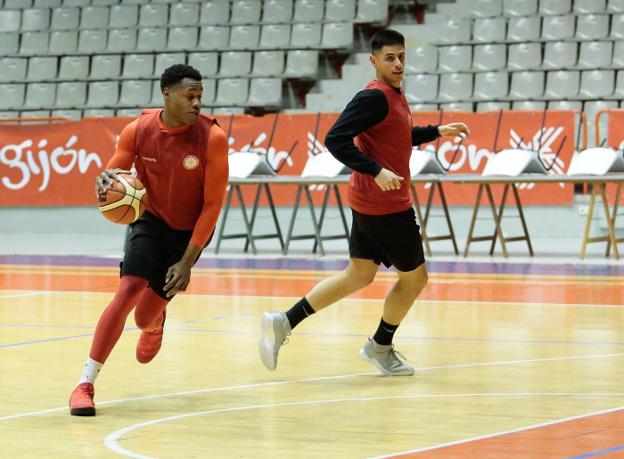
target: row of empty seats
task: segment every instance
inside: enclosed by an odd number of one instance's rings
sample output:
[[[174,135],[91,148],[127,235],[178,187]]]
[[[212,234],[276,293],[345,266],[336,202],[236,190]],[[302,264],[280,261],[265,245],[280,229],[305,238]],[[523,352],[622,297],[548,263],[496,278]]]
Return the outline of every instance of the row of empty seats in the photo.
[[[349,22],[341,23],[309,24],[288,24],[257,26],[205,26],[200,28],[190,27],[125,29],[39,32],[0,32],[0,55],[41,55],[50,54],[57,55],[79,53],[87,54],[144,51],[155,51],[201,49],[209,50],[269,48],[273,49],[290,48],[311,48],[316,49],[351,48],[353,44],[353,25]]]
[[[563,41],[541,43],[537,42],[508,45],[504,44],[433,46],[419,46],[409,50],[406,60],[406,73],[436,72],[479,71],[498,70],[507,68],[511,70],[546,69],[567,69],[574,68],[591,69],[624,67],[624,40],[614,41],[571,42]]]
[[[607,70],[571,71],[558,70],[549,72],[535,71],[508,72],[504,71],[476,73],[447,73],[439,75],[424,74],[406,76],[405,85],[406,96],[410,102],[491,100],[526,99],[585,99],[618,98],[624,97],[624,71]]]
[[[468,14],[477,17],[514,16],[543,15],[556,15],[565,14],[570,12],[583,13],[594,13],[604,11],[616,13],[619,12],[624,12],[624,0],[506,0],[458,0],[458,6]]]
[[[158,78],[167,67],[180,63],[186,63],[198,69],[203,76],[276,76],[292,78],[315,77],[318,69],[318,50],[292,50],[287,52],[279,51],[234,52],[178,53],[112,55],[77,56],[47,56],[7,58],[0,58],[0,82],[93,80],[116,79]]]
[[[334,22],[347,21],[372,22],[384,20],[387,16],[388,0],[359,0],[356,16],[356,0],[298,0],[293,4],[292,0],[254,1],[236,1],[231,4],[223,0],[198,3],[148,3],[141,5],[88,6],[83,7],[30,8],[24,10],[3,8],[0,12],[0,30],[11,31],[29,31],[91,29],[146,27],[170,27],[205,25],[273,23],[304,22]]]
[[[475,19],[462,17],[458,18],[450,18],[442,22],[438,42],[448,44],[455,43],[516,42],[535,41],[568,40],[572,39],[581,40],[620,39],[624,38],[624,14],[581,14],[583,15],[535,16],[479,18]]]
[[[135,108],[154,106],[162,106],[163,102],[159,81],[141,80],[123,80],[125,81],[41,83],[19,84],[0,84],[0,110],[14,110],[18,108],[33,109],[80,109],[84,107]],[[202,103],[207,106],[230,106],[275,107],[281,105],[282,93],[282,80],[277,78],[268,78],[242,79],[204,79]]]

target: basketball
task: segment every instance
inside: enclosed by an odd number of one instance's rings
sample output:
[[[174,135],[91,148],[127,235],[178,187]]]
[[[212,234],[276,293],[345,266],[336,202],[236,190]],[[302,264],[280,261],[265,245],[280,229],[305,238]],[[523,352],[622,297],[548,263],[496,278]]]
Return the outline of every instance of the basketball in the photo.
[[[135,177],[127,174],[118,174],[119,181],[113,181],[112,187],[107,190],[104,200],[98,203],[99,209],[103,216],[113,223],[122,224],[129,224],[134,222],[141,216],[145,209],[147,201],[147,195],[146,190],[142,183]]]

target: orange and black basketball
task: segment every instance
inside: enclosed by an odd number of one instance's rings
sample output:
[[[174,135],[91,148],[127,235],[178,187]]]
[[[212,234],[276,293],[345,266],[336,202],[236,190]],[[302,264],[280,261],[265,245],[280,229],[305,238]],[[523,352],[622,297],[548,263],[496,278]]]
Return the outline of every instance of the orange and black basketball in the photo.
[[[107,219],[114,223],[121,224],[130,224],[137,220],[142,214],[146,208],[147,198],[146,190],[142,183],[135,177],[127,174],[117,174],[119,181],[113,181],[112,187],[106,191],[105,199],[98,203],[99,210]]]

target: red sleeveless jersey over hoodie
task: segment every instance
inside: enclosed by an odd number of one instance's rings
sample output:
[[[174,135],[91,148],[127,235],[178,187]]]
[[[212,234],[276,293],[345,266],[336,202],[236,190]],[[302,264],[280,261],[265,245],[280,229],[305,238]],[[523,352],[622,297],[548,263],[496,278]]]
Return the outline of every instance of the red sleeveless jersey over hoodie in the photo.
[[[388,103],[388,114],[384,120],[358,135],[355,139],[356,146],[364,153],[372,157],[383,167],[392,171],[404,179],[399,190],[382,191],[370,175],[353,172],[348,189],[350,206],[359,213],[371,215],[381,215],[401,212],[411,208],[412,202],[409,191],[410,177],[409,164],[412,148],[412,129],[413,125],[409,106],[403,92],[381,81],[373,80],[364,89],[380,89],[384,94]]]

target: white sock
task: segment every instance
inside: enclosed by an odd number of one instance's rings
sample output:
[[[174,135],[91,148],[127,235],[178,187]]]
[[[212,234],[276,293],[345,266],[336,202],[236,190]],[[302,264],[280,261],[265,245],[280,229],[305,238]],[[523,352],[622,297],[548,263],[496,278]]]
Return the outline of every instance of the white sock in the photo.
[[[93,384],[99,373],[101,368],[102,368],[103,364],[98,362],[94,360],[89,357],[86,361],[81,377],[79,381],[79,384],[87,382]]]

